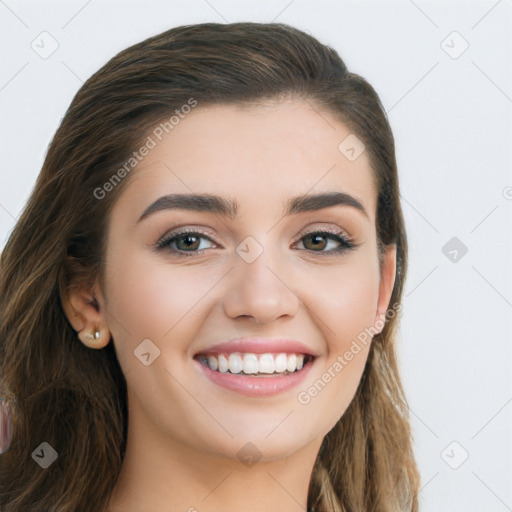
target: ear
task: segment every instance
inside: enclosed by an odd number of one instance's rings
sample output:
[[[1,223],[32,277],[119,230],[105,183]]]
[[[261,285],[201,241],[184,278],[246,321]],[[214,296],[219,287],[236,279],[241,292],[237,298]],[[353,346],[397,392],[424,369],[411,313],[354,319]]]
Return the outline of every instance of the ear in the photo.
[[[386,246],[381,265],[381,273],[379,289],[379,296],[375,320],[374,327],[377,331],[379,333],[383,330],[386,319],[386,313],[388,309],[395,282],[396,272],[396,244],[391,244]]]
[[[60,280],[60,296],[63,309],[66,316],[73,328],[78,333],[78,337],[83,344],[90,348],[94,348],[99,349],[104,347],[110,342],[110,331],[103,311],[98,304],[104,304],[103,297],[99,285],[96,283],[90,292],[83,289],[68,289]],[[94,336],[99,331],[99,338]]]

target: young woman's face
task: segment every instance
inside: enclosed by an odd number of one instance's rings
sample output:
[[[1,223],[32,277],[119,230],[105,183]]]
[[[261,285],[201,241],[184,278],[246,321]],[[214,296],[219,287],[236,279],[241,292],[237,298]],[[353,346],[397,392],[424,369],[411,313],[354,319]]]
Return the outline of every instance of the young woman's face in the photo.
[[[380,277],[375,224],[377,194],[366,151],[354,160],[354,153],[340,144],[351,132],[330,114],[312,108],[310,103],[294,100],[266,107],[198,106],[160,140],[150,133],[156,144],[129,175],[129,183],[113,208],[108,236],[105,285],[100,300],[127,383],[131,434],[165,440],[195,450],[227,458],[250,456],[270,460],[286,456],[309,444],[318,444],[346,410],[358,386],[371,342],[353,344],[359,335],[373,327],[387,308],[394,280],[395,254],[389,251]],[[352,196],[354,202],[329,203],[307,199],[325,193]],[[201,201],[203,212],[191,201],[177,198],[193,194],[220,198]],[[251,339],[246,345],[215,346],[239,338]],[[304,354],[314,355],[304,358],[303,369],[293,371]],[[159,207],[143,216],[146,209],[160,199]],[[178,195],[165,203],[160,197]],[[183,228],[193,233],[178,235]],[[354,245],[348,249],[343,239]]]

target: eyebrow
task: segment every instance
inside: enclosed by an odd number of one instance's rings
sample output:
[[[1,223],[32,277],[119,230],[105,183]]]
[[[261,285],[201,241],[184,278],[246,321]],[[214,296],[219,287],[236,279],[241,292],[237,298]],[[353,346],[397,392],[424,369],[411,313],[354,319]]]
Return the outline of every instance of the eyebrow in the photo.
[[[170,194],[159,198],[145,209],[137,222],[138,223],[153,213],[164,210],[182,209],[199,212],[204,212],[221,215],[236,221],[239,209],[239,203],[235,200],[215,195],[205,194]],[[368,214],[360,201],[347,193],[339,192],[329,192],[325,193],[305,195],[290,198],[284,205],[283,216],[287,216],[300,213],[315,211],[334,206],[346,206],[354,208],[369,219]]]

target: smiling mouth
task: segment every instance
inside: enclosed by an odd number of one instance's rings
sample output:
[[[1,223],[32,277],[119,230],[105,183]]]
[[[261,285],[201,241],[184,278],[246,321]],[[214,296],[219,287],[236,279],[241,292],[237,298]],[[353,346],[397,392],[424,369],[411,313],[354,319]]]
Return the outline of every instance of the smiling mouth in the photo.
[[[301,370],[303,366],[315,359],[312,355],[296,353],[264,353],[262,354],[233,352],[235,353],[205,354],[198,354],[194,358],[211,370],[221,373],[263,377],[294,374]]]

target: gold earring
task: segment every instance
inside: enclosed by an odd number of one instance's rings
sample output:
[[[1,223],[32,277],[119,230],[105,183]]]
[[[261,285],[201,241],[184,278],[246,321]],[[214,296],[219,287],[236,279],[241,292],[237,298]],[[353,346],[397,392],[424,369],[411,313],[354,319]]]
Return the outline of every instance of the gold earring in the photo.
[[[98,330],[93,333],[89,333],[85,334],[85,338],[89,341],[92,342],[97,341],[99,340],[101,336],[100,331],[99,332]]]

